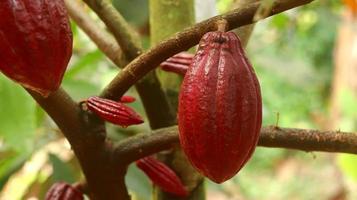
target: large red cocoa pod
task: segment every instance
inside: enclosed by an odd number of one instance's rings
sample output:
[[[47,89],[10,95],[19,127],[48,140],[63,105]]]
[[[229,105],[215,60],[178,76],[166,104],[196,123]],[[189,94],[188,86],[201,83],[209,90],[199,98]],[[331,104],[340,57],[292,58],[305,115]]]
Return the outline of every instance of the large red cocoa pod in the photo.
[[[45,200],[84,200],[84,198],[82,192],[76,189],[76,188],[69,184],[63,182],[59,182],[52,185],[52,186],[48,191],[46,195]]]
[[[46,97],[49,93],[58,89],[70,58],[72,54],[72,35],[67,14],[63,0],[0,0],[0,70],[7,76],[25,87],[38,92]]]
[[[258,81],[253,69],[245,55],[238,37],[232,32],[220,32],[210,32],[204,35],[200,42],[199,47],[185,76],[181,89],[179,99],[178,117],[181,146],[188,158],[196,169],[211,180],[217,183],[223,182],[231,178],[241,169],[251,156],[256,146],[259,136],[262,120],[262,107],[260,89]]]

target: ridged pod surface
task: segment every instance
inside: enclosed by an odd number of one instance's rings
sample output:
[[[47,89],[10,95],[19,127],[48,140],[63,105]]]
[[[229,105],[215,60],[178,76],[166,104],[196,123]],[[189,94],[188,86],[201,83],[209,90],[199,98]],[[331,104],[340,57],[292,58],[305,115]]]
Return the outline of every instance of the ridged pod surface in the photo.
[[[144,122],[141,116],[138,114],[131,108],[127,106],[123,103],[114,101],[111,100],[93,96],[87,99],[87,105],[88,109],[98,115],[102,119],[111,123],[125,127],[136,124],[140,124]]]
[[[174,171],[163,163],[156,159],[152,157],[146,157],[136,161],[136,163],[137,167],[141,169],[150,179],[154,184],[158,186],[164,191],[174,194],[178,196],[187,196],[188,192],[185,188],[181,181]]]
[[[84,200],[84,198],[82,192],[81,192],[75,188],[73,186],[63,182],[59,182],[52,185],[52,186],[48,191],[46,195],[45,200]]]
[[[217,183],[223,182],[231,178],[241,169],[251,156],[256,146],[259,136],[262,120],[262,106],[259,82],[252,67],[245,55],[238,37],[232,32],[217,32],[207,32],[200,41],[198,49],[186,74],[180,91],[178,112],[179,132],[181,145],[185,153],[195,168],[205,176]]]
[[[189,66],[191,63],[194,55],[186,52],[181,52],[169,58],[165,61],[160,64],[161,69],[168,72],[172,72],[176,73],[180,75],[185,75]]]
[[[49,93],[58,89],[61,83],[63,76],[72,53],[72,33],[70,28],[69,21],[63,0],[0,0],[0,70],[7,76],[25,87],[38,92],[46,97]]]

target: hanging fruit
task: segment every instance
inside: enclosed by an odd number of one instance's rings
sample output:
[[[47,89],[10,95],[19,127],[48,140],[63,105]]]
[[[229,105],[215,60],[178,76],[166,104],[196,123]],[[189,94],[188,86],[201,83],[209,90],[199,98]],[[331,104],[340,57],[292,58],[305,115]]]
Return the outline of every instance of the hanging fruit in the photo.
[[[186,74],[182,84],[179,99],[178,118],[180,142],[185,153],[195,168],[205,176],[217,183],[223,182],[231,178],[241,169],[251,156],[257,144],[259,136],[262,120],[262,103],[259,84],[253,69],[246,56],[238,37],[232,32],[225,32],[218,31],[206,33],[200,41],[198,49]]]
[[[40,1],[28,0],[0,0],[0,71],[8,77],[18,83],[27,88],[35,91],[44,96],[48,96],[50,92],[56,91],[60,86],[63,76],[72,53],[72,33],[70,27],[69,21],[63,0],[44,0]]]

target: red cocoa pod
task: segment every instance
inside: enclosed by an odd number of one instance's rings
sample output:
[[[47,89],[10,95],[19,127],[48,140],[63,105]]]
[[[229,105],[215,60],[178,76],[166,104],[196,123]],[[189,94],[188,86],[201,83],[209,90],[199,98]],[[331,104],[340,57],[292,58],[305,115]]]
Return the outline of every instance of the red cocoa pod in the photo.
[[[50,92],[57,90],[61,83],[63,76],[72,53],[72,33],[70,27],[69,21],[63,0],[43,0],[39,1],[29,0],[0,0],[0,69],[6,76],[27,88],[35,91],[44,96],[48,96]]]
[[[238,37],[232,32],[217,32],[206,33],[201,40],[197,51],[183,81],[179,97],[178,119],[180,142],[183,150],[194,167],[205,176],[217,183],[221,183],[233,177],[245,164],[251,156],[258,142],[262,120],[262,103],[259,83],[254,71],[245,54]]]
[[[171,57],[162,63],[160,65],[161,69],[165,71],[172,72],[182,75],[185,75],[189,66],[191,63],[194,55],[186,52],[182,52],[180,53],[175,55]]]
[[[120,100],[121,103],[131,103],[136,101],[136,98],[132,96],[125,96],[125,95],[121,97]]]
[[[137,160],[136,163],[137,167],[140,169],[150,178],[152,182],[166,192],[171,193],[177,196],[187,196],[188,192],[175,172],[166,165],[158,160],[150,156]]]
[[[83,193],[71,185],[63,182],[58,182],[51,186],[46,195],[45,200],[84,200]]]
[[[101,118],[104,120],[112,123],[118,125],[125,127],[136,124],[140,124],[144,122],[141,116],[139,115],[131,108],[122,103],[98,97],[91,97],[87,99],[87,105],[88,109],[96,114]]]

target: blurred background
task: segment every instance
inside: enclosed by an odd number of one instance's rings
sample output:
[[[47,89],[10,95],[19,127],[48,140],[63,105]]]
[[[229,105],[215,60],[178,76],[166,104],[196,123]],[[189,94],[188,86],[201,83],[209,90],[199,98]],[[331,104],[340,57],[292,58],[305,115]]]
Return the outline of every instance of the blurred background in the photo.
[[[308,5],[280,14],[257,23],[247,46],[247,52],[261,83],[264,107],[264,125],[278,125],[282,127],[290,127],[327,130],[339,130],[349,132],[357,132],[357,5],[355,0],[318,0]],[[72,183],[82,179],[78,164],[71,151],[69,145],[56,126],[23,89],[0,74],[0,200],[42,199],[46,191],[54,182],[61,181]],[[258,148],[251,160],[236,177],[220,185],[207,181],[207,200],[307,200],[311,199],[328,200],[357,200],[357,155],[333,154],[314,152],[304,152],[281,149]],[[118,73],[118,68],[99,51],[96,45],[72,22],[74,34],[74,53],[64,79],[62,86],[78,101],[97,94]],[[150,45],[148,0],[114,0],[113,3],[123,15],[141,34],[143,46],[147,49]],[[231,0],[196,0],[196,21],[227,11],[240,1]],[[144,174],[131,165],[126,179],[131,193],[136,199],[145,200],[151,193],[151,184]],[[107,124],[110,137],[116,140],[149,130],[149,124],[145,124],[124,129]],[[143,115],[145,115],[140,100],[130,105]],[[87,8],[87,13],[100,24],[98,17]],[[138,97],[135,90],[131,89],[127,94]]]

